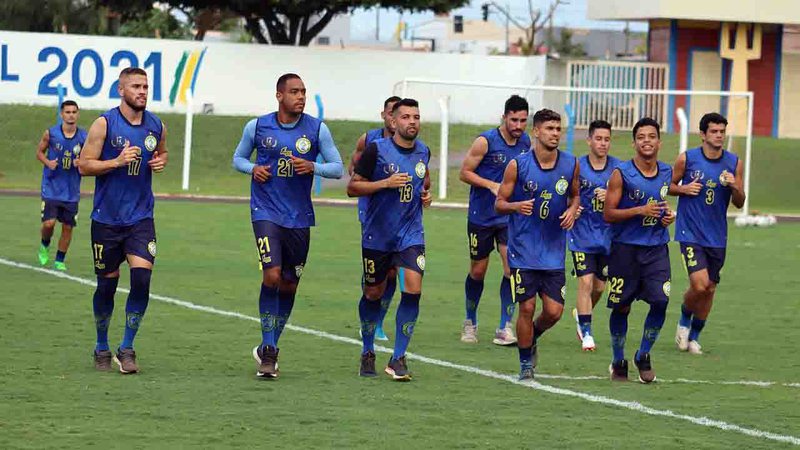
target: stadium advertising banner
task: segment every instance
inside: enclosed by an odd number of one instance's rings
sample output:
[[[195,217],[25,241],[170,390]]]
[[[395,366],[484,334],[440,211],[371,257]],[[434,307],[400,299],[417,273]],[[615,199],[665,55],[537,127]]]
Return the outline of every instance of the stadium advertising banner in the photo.
[[[185,112],[187,91],[193,92],[195,112],[235,115],[261,114],[275,107],[275,82],[282,73],[295,72],[303,77],[310,95],[319,94],[324,104],[326,118],[378,121],[380,108],[385,98],[399,92],[399,84],[404,78],[417,77],[514,84],[540,84],[544,81],[545,61],[543,57],[529,58],[371,50],[351,50],[169,40],[0,31],[0,102],[11,103],[57,105],[60,85],[67,99],[76,100],[82,108],[106,109],[118,105],[117,78],[121,69],[132,66],[141,67],[148,73],[150,89],[148,108],[155,111]],[[502,100],[495,91],[476,92],[466,94],[467,103],[452,105],[468,119],[481,123],[495,122],[502,113]],[[424,120],[439,120],[438,98],[452,93],[443,88],[428,92],[408,92],[420,100]],[[316,114],[311,98],[308,103],[308,112]],[[485,106],[495,102],[498,106],[492,110]]]

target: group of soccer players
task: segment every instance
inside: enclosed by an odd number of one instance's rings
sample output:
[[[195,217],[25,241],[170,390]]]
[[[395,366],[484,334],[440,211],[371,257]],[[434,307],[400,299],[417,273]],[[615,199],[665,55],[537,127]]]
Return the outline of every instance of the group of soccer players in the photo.
[[[465,282],[466,315],[460,340],[467,343],[478,343],[477,311],[492,250],[497,248],[503,267],[500,295],[501,312],[493,343],[519,347],[520,379],[532,379],[537,365],[537,342],[562,316],[565,300],[565,254],[568,240],[579,288],[574,314],[583,351],[596,349],[591,327],[592,311],[610,278],[608,300],[613,358],[610,368],[612,380],[628,380],[628,365],[624,352],[630,305],[638,298],[650,304],[641,344],[633,359],[645,384],[656,380],[649,353],[664,323],[670,290],[669,227],[677,218],[666,202],[667,194],[679,196],[676,236],[690,277],[676,337],[678,349],[701,354],[698,339],[707,319],[725,256],[727,207],[730,201],[740,208],[744,201],[741,161],[723,148],[727,120],[718,114],[704,115],[700,125],[703,145],[679,156],[674,168],[656,159],[661,144],[659,123],[645,117],[633,128],[634,159],[623,162],[609,155],[612,125],[599,119],[589,128],[589,155],[577,158],[560,150],[561,116],[547,108],[534,113],[530,138],[526,131],[529,111],[526,99],[514,95],[506,101],[501,125],[478,136],[467,153],[459,178],[471,186],[467,228],[471,263]],[[168,163],[164,122],[146,109],[148,85],[146,72],[130,67],[121,72],[119,82],[120,106],[99,116],[87,133],[77,127],[78,105],[68,100],[60,106],[63,123],[45,131],[36,153],[43,165],[41,265],[47,264],[56,220],[64,225],[54,268],[66,271],[64,259],[76,221],[80,175],[96,177],[91,230],[93,258],[98,281],[93,300],[97,339],[93,357],[98,370],[110,370],[112,359],[123,373],[138,372],[133,342],[148,305],[151,274],[157,250],[153,211],[152,174],[161,172]],[[347,194],[359,198],[358,209],[362,238],[362,295],[358,305],[362,346],[359,375],[376,377],[374,340],[385,339],[382,324],[400,277],[402,290],[396,316],[395,346],[384,371],[398,382],[412,379],[405,356],[419,314],[425,261],[423,208],[430,206],[429,148],[419,139],[420,113],[416,100],[390,97],[383,104],[384,126],[361,135],[351,162]],[[308,254],[314,212],[310,194],[314,175],[339,179],[343,174],[342,159],[326,124],[304,113],[307,92],[301,77],[290,73],[279,77],[276,86],[277,111],[248,121],[233,158],[233,168],[251,177],[251,219],[262,275],[259,294],[261,341],[253,350],[258,377],[278,378],[278,342],[291,313]],[[131,283],[122,342],[112,353],[108,343],[108,331],[122,261],[128,261]],[[519,309],[515,335],[512,324],[516,303]],[[543,308],[534,320],[537,295]]]

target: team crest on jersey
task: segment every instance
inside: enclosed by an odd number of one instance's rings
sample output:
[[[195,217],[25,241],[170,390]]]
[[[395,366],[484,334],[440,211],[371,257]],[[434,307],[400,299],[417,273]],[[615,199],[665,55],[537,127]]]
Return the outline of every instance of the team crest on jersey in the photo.
[[[125,147],[127,140],[124,136],[119,135],[113,137],[110,142],[113,148],[121,148]]]
[[[77,144],[73,147],[72,152],[75,156],[79,155],[82,148],[80,144]]]
[[[387,175],[391,175],[399,172],[399,167],[397,164],[393,163],[388,163],[384,165],[383,170]]]
[[[660,196],[662,200],[666,199],[669,190],[668,186],[664,185],[660,190]]]
[[[426,262],[425,257],[424,255],[419,255],[416,260],[416,262],[418,266],[421,270],[425,270],[425,266]]]
[[[296,141],[295,145],[296,149],[300,154],[304,154],[308,153],[311,149],[311,142],[307,137],[303,136]]]
[[[155,241],[150,241],[147,245],[147,249],[148,251],[152,257],[156,257],[157,250],[156,243]]]
[[[705,175],[703,171],[699,170],[695,170],[691,172],[690,176],[692,179],[696,179],[700,180],[704,179]]]
[[[634,200],[640,200],[644,199],[645,195],[643,191],[639,189],[635,189],[628,192],[628,195],[629,199]]]
[[[262,139],[262,145],[266,148],[273,148],[277,147],[278,143],[277,139],[275,137],[269,136]]]
[[[145,149],[150,152],[152,152],[156,149],[158,142],[157,138],[154,135],[150,134],[145,138],[144,143]]]
[[[559,195],[563,195],[566,191],[569,183],[563,178],[562,178],[557,181],[555,186],[556,190],[556,191]]]
[[[671,288],[671,284],[669,280],[663,284],[662,289],[665,295],[668,297],[670,296]]]
[[[424,178],[426,173],[426,168],[425,164],[421,161],[416,164],[415,168],[415,172],[419,178]]]
[[[528,180],[523,186],[523,191],[530,194],[532,197],[534,194],[538,189],[538,185],[535,181],[531,180]]]

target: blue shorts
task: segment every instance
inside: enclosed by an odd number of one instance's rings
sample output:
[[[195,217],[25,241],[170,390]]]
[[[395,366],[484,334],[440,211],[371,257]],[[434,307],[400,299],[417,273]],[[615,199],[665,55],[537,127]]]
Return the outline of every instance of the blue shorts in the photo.
[[[93,220],[91,226],[91,233],[92,247],[95,271],[96,275],[103,275],[114,272],[118,269],[122,262],[126,260],[126,255],[136,255],[154,264],[156,253],[156,237],[153,219],[147,218],[129,226],[108,225]]]
[[[608,276],[608,256],[604,254],[579,252],[574,251],[572,252],[573,262],[573,274],[577,277],[581,277],[585,275],[592,274],[598,279],[602,281],[606,281]]]
[[[276,267],[281,267],[281,279],[297,283],[300,279],[305,266],[310,245],[310,228],[286,228],[266,220],[252,221],[261,269]]]
[[[649,246],[642,246],[619,243],[612,243],[611,252],[609,256],[608,273],[610,281],[607,307],[614,309],[620,307],[628,306],[638,299],[650,304],[661,303],[668,304],[671,286],[671,274],[669,254],[667,245]]]
[[[538,293],[540,297],[544,295],[563,305],[566,292],[565,287],[566,279],[564,270],[547,270],[517,269],[511,268],[511,284],[512,294],[514,302],[521,303],[535,298]]]
[[[680,242],[680,248],[684,264],[689,274],[705,269],[708,271],[709,280],[718,285],[720,281],[720,273],[725,261],[726,253],[726,248],[717,248],[705,247],[692,243],[688,243]]]
[[[42,199],[41,212],[41,218],[42,222],[48,221],[54,219],[66,225],[73,226],[73,227],[77,225],[78,208],[78,202],[65,202],[57,200]]]
[[[396,252],[390,252],[366,248],[362,248],[362,255],[363,277],[364,284],[368,286],[375,286],[380,284],[385,280],[390,269],[394,267],[402,267],[419,273],[424,276],[425,262],[425,247],[422,245],[416,245]]]
[[[482,260],[487,258],[493,250],[497,248],[501,245],[507,245],[508,239],[508,226],[505,224],[493,226],[484,226],[478,225],[468,222],[467,226],[470,255],[471,260]]]

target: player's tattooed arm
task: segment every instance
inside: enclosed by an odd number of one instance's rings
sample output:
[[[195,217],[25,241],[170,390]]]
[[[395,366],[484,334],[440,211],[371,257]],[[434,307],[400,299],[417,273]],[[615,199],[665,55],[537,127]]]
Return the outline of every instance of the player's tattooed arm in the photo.
[[[355,168],[365,148],[366,144],[366,132],[359,137],[359,138],[356,144],[356,147],[351,157],[348,167],[348,172],[351,177],[354,173]]]
[[[421,193],[421,198],[424,209],[428,207],[432,204],[432,195],[430,191],[431,184],[430,177],[430,173],[427,169],[425,178],[423,182],[423,189]]]
[[[81,175],[86,176],[98,176],[127,165],[141,154],[141,147],[131,146],[127,140],[120,153],[116,158],[107,160],[100,160],[101,154],[107,131],[107,124],[104,117],[100,117],[94,121],[89,130],[86,141],[81,152],[81,163],[78,168]]]
[[[698,195],[702,188],[702,185],[696,177],[691,183],[684,185],[680,184],[685,174],[686,158],[686,153],[681,153],[678,157],[673,167],[672,178],[669,189],[669,195],[678,196],[694,196]]]
[[[148,164],[153,171],[154,172],[158,173],[164,170],[168,160],[168,151],[166,146],[167,134],[167,130],[165,125],[162,121],[162,132],[160,141],[151,159]]]
[[[617,208],[622,197],[623,184],[621,170],[617,169],[613,171],[609,181],[603,213],[604,220],[609,223],[614,223],[623,222],[637,216],[643,216],[659,218],[668,210],[668,206],[666,202],[658,203],[649,203],[645,205],[631,208],[621,209]]]
[[[37,159],[45,166],[52,170],[56,170],[58,163],[58,159],[51,160],[47,159],[47,151],[49,144],[49,130],[45,130],[37,146],[37,150],[36,155]]]
[[[735,176],[727,172],[725,175],[726,184],[730,187],[732,196],[731,201],[738,208],[743,208],[746,196],[743,185],[743,164],[740,159],[735,170]]]
[[[579,165],[576,163],[574,169],[573,178],[570,184],[570,196],[568,200],[568,208],[559,218],[561,221],[560,226],[564,229],[569,230],[573,228],[575,221],[579,217],[580,199]]]
[[[500,184],[482,177],[478,175],[475,171],[488,151],[488,142],[485,137],[479,136],[472,144],[462,164],[459,176],[461,181],[472,186],[489,189],[495,195],[497,195]]]
[[[354,173],[349,182],[347,188],[348,196],[353,197],[367,196],[383,189],[400,188],[412,180],[408,173],[394,173],[390,177],[372,182],[371,178],[377,163],[377,147],[375,143],[371,143],[364,151],[356,166]]]
[[[510,202],[509,200],[513,192],[517,179],[517,164],[516,160],[512,160],[505,169],[503,180],[498,191],[494,209],[500,214],[508,214],[519,213],[525,215],[532,215],[533,211],[534,199],[518,202]]]

